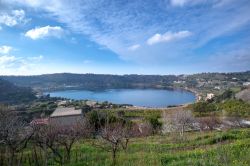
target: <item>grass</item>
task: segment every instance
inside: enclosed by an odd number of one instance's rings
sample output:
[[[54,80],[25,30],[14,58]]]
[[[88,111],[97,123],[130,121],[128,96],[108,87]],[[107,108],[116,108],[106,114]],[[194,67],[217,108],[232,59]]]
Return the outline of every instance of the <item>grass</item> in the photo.
[[[121,111],[125,112],[124,113],[124,116],[127,118],[133,118],[138,117],[136,118],[150,117],[154,116],[159,117],[162,115],[162,110],[156,109],[125,109],[127,110],[123,109],[109,109],[105,110],[98,110],[100,111],[113,113],[115,114]]]
[[[160,118],[164,112],[171,114],[177,111],[184,110],[189,110],[193,107],[190,105],[188,105],[184,107],[183,106],[173,107],[161,109],[147,108],[148,109],[140,108],[133,108],[125,109],[121,108],[115,109],[108,109],[98,110],[96,111],[103,112],[107,112],[111,113],[116,114],[120,112],[122,112],[124,113],[124,117],[131,120],[140,121],[144,119],[146,119],[150,117],[158,117]]]
[[[128,149],[119,153],[117,160],[117,165],[126,166],[131,165],[144,165],[142,166],[161,165],[175,166],[184,165],[209,165],[213,166],[218,165],[238,165],[245,166],[250,165],[250,129],[236,129],[225,132],[220,132],[216,131],[204,133],[195,132],[186,134],[185,140],[173,140],[173,136],[162,136],[158,135],[145,138],[138,138],[132,139]],[[79,144],[75,149],[80,149],[84,154],[81,160],[76,163],[69,164],[69,166],[86,165],[93,165],[97,166],[102,165],[111,165],[111,154],[97,148],[93,147],[89,144]]]
[[[178,134],[158,135],[140,138],[135,138],[131,139],[127,151],[119,151],[117,158],[117,165],[122,166],[176,166],[188,165],[201,166],[246,166],[250,165],[250,128],[246,128],[244,129],[233,129],[226,131],[193,132],[186,132],[184,138],[180,139]],[[89,140],[83,140],[74,145],[71,155],[71,163],[67,164],[67,166],[108,166],[112,165],[111,153],[99,148],[92,146],[92,143],[97,140],[91,139]],[[31,146],[22,154],[31,156],[32,146]],[[50,157],[49,163],[52,165],[56,165]],[[30,165],[27,159],[23,165]]]

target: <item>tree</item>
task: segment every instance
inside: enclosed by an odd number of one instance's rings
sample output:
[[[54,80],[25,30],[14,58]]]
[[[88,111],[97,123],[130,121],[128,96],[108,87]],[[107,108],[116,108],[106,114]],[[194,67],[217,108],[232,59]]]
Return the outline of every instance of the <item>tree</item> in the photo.
[[[216,105],[212,103],[204,102],[198,102],[194,104],[193,103],[193,108],[194,112],[198,112],[200,114],[198,115],[202,115],[217,111]]]
[[[31,129],[26,122],[13,111],[9,110],[8,107],[2,106],[0,106],[0,139],[1,137],[0,143],[5,146],[7,147],[9,156],[9,164],[10,166],[15,165],[14,160],[16,153],[21,152],[25,147],[26,149],[27,144],[31,137],[33,133],[32,127]]]
[[[119,121],[123,121],[125,124],[125,120],[122,117],[120,118],[111,113],[101,112],[99,112],[95,110],[93,110],[86,114],[86,118],[89,123],[90,123],[90,125],[94,127],[95,133],[93,134],[97,135],[101,128],[101,127],[105,126],[106,123],[113,123]]]
[[[96,111],[92,111],[88,113],[87,112],[86,117],[91,125],[94,127],[95,133],[97,133],[100,128],[100,124],[101,125],[99,113]]]
[[[211,116],[199,118],[198,122],[199,124],[200,130],[213,130],[217,127],[218,127],[221,122],[220,121],[218,117],[215,116],[217,115],[209,115]]]
[[[162,124],[162,122],[160,122],[157,116],[152,116],[147,119],[148,121],[151,125],[153,130],[153,134],[154,134],[161,130]]]
[[[66,162],[70,162],[71,151],[72,149],[73,144],[81,138],[88,138],[91,136],[92,132],[92,128],[87,121],[83,121],[73,126],[58,126],[58,136],[57,140],[56,140],[59,145],[62,146],[65,151],[66,151],[65,156]]]
[[[151,124],[148,122],[144,122],[146,123],[134,124],[139,127],[135,127],[135,131],[136,130],[138,131],[134,133],[137,134],[137,137],[143,137],[151,135],[153,133],[153,129]]]
[[[84,122],[77,123],[76,125],[70,126],[57,125],[33,126],[37,129],[33,137],[34,142],[41,148],[43,149],[45,153],[44,157],[47,158],[47,147],[51,150],[54,155],[54,160],[61,165],[64,163],[69,163],[71,159],[71,153],[73,145],[80,139],[89,137],[92,133],[92,128],[87,121],[82,121]],[[64,150],[60,150],[60,149],[60,148]]]
[[[129,127],[124,124],[125,123],[120,122],[116,122],[114,123],[106,123],[105,126],[101,127],[100,132],[100,137],[99,142],[95,143],[94,142],[94,146],[101,148],[107,151],[112,153],[112,157],[113,165],[116,165],[116,161],[117,153],[120,149],[126,150],[129,142],[129,138],[131,137],[131,133],[129,131]]]
[[[36,145],[42,149],[43,149],[44,153],[44,160],[45,164],[43,165],[47,165],[48,151],[49,148],[52,151],[54,159],[54,161],[60,164],[61,166],[63,163],[63,157],[59,150],[59,144],[57,143],[58,131],[56,127],[51,125],[40,125],[38,126],[33,126],[35,131],[33,136],[32,139]]]
[[[91,107],[85,104],[84,106],[83,104],[82,108],[81,106],[82,112],[87,113],[91,111]]]
[[[193,129],[195,121],[191,111],[187,110],[189,111],[176,111],[175,113],[171,114],[163,114],[164,128],[165,131],[168,132],[179,132],[181,139],[184,135],[184,132],[190,129]]]

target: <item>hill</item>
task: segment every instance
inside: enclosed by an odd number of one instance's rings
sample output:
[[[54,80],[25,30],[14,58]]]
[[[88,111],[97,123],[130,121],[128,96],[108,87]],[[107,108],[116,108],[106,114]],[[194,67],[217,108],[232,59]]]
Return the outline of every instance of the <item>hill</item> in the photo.
[[[34,100],[35,99],[36,99],[35,93],[29,88],[25,87],[19,87],[15,85],[14,84],[2,79],[0,79],[0,103],[15,104],[20,104],[29,102]]]
[[[173,81],[178,80],[177,76],[171,75],[166,76],[154,75],[117,75],[95,74],[79,74],[61,73],[59,74],[49,74],[33,76],[2,76],[2,78],[11,82],[17,85],[22,86],[31,87],[35,89],[49,90],[66,89],[89,89],[89,90],[114,88],[157,88],[160,84],[160,88],[165,87],[169,87]]]
[[[75,89],[83,89],[92,90],[105,89],[128,88],[186,88],[195,90],[196,92],[207,93],[213,93],[218,94],[222,92],[227,89],[233,88],[236,89],[242,87],[243,83],[250,81],[250,71],[245,72],[225,73],[204,73],[189,75],[126,75],[119,75],[97,74],[74,74],[68,73],[48,74],[32,76],[0,76],[0,78],[4,79],[13,83],[18,86],[27,87],[44,91],[52,90]]]

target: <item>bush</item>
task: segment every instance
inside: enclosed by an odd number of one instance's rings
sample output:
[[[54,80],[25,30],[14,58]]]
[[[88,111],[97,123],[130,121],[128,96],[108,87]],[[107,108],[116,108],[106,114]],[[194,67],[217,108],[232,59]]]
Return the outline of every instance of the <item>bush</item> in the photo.
[[[203,102],[198,102],[194,104],[193,105],[193,111],[197,113],[199,113],[199,115],[206,115],[212,112],[214,112],[218,110],[216,106],[217,105],[213,103]]]
[[[148,117],[147,120],[151,125],[153,129],[153,133],[157,133],[160,129],[161,131],[162,126],[162,122],[160,122],[157,116],[150,116],[152,117]]]
[[[250,104],[241,100],[229,100],[225,101],[226,102],[220,104],[220,109],[224,110],[224,112],[225,110],[228,116],[231,116],[236,117],[234,116],[245,117],[250,116]]]

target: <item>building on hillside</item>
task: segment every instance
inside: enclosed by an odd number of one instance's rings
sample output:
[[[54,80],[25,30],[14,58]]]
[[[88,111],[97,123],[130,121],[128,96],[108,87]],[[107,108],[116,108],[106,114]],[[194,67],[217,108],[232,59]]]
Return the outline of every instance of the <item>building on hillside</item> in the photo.
[[[98,103],[95,101],[88,100],[87,102],[86,100],[86,105],[91,106],[89,107],[93,107]]]
[[[202,100],[202,96],[198,95],[197,97],[197,101],[201,101]]]
[[[249,86],[250,84],[250,82],[245,82],[244,81],[243,86]]]
[[[206,100],[208,100],[212,99],[215,95],[212,93],[207,93]]]
[[[69,102],[65,100],[61,100],[63,101],[58,101],[57,104],[59,106],[64,106]]]
[[[83,114],[81,109],[76,110],[74,107],[59,107],[50,115],[49,122],[52,125],[59,125],[68,126],[75,125],[80,122],[83,121]]]
[[[214,89],[220,90],[221,89],[220,86],[215,86]]]

